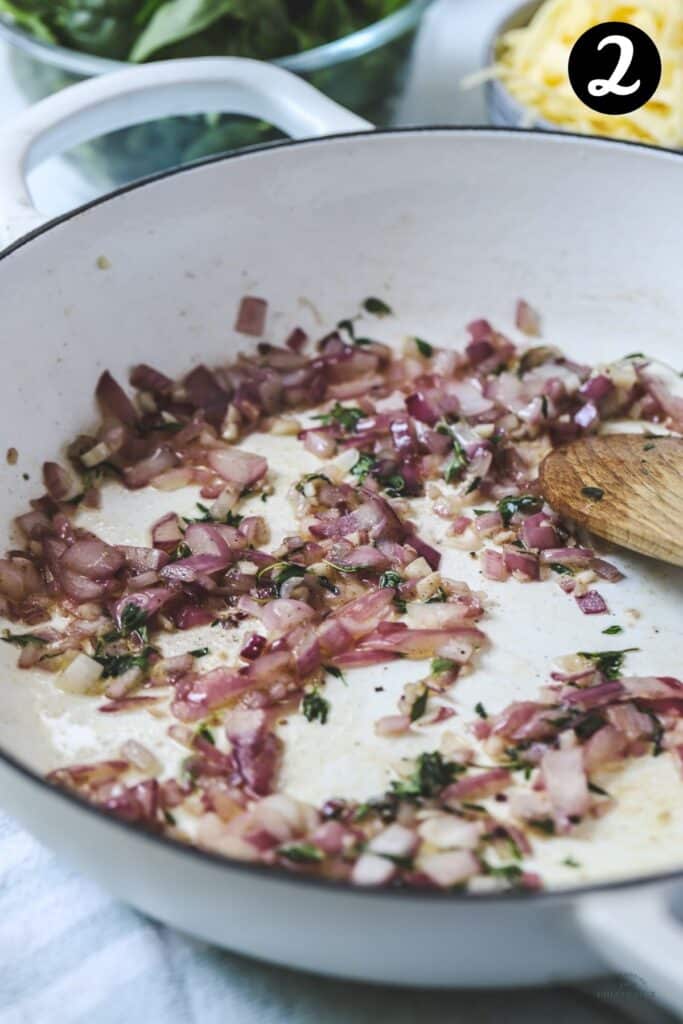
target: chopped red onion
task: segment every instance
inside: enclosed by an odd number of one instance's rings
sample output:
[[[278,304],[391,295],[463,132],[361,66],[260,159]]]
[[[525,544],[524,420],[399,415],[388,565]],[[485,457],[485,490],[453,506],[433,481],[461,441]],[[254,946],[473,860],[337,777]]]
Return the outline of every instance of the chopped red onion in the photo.
[[[161,445],[153,451],[150,455],[131,466],[124,468],[123,473],[123,478],[127,486],[131,489],[138,489],[148,485],[153,480],[175,466],[177,462],[177,458],[173,451],[165,445]]]
[[[584,595],[575,597],[576,601],[583,614],[587,615],[607,613],[608,608],[602,596],[596,590],[589,590]]]
[[[96,388],[96,396],[105,414],[110,416],[126,426],[132,426],[136,424],[138,417],[135,407],[123,390],[107,370],[101,375]]]
[[[541,511],[526,518],[521,529],[521,538],[527,547],[538,549],[556,549],[559,542],[559,537],[548,515]]]
[[[504,563],[507,570],[511,573],[517,573],[526,579],[531,580],[538,580],[540,575],[539,570],[539,563],[538,556],[532,552],[527,551],[523,551],[513,546],[506,545],[503,550]]]
[[[503,554],[491,548],[487,548],[483,553],[482,558],[482,571],[487,578],[496,581],[504,581],[508,579],[509,573]]]
[[[208,454],[209,465],[225,480],[229,483],[233,483],[241,489],[251,487],[264,477],[268,468],[266,459],[261,456],[231,448],[219,448],[211,450]]]
[[[390,736],[401,735],[409,731],[411,723],[410,715],[397,714],[380,717],[375,723],[375,730],[378,735],[383,736]]]
[[[52,462],[45,462],[43,465],[43,480],[47,491],[52,498],[56,501],[60,501],[65,499],[70,495],[73,488],[73,480],[70,474],[63,468],[56,463]]]
[[[241,301],[235,324],[235,331],[257,337],[263,335],[268,304],[264,299],[251,296],[244,296]]]
[[[583,761],[583,753],[580,747],[555,750],[547,750],[541,759],[541,774],[555,813],[556,823],[560,831],[566,831],[572,818],[581,818],[587,811],[590,805],[590,796]]]

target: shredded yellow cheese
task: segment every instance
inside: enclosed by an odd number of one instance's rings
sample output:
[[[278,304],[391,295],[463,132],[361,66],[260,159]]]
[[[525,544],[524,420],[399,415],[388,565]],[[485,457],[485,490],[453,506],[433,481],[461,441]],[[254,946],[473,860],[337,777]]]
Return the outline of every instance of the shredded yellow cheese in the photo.
[[[534,115],[568,130],[677,148],[683,147],[683,0],[640,0],[636,3],[616,2],[612,0],[546,0],[536,12],[527,26],[505,32],[499,40],[496,63],[491,74],[500,79],[509,92]],[[588,28],[606,21],[628,22],[644,30],[657,45],[662,62],[661,81],[654,95],[644,106],[630,114],[609,116],[592,111],[580,101],[571,88],[567,72],[569,54],[574,43]]]

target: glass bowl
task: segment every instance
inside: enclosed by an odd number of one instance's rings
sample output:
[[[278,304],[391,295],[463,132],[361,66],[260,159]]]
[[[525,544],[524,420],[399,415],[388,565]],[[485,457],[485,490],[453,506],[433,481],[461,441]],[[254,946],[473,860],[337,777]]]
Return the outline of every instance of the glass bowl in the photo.
[[[561,126],[551,124],[523,105],[514,97],[500,80],[493,78],[486,83],[486,98],[490,124],[502,127],[531,127],[550,130],[561,130]],[[485,67],[492,67],[497,59],[501,36],[510,30],[525,27],[541,5],[541,0],[533,0],[524,4],[507,15],[497,26],[490,40],[485,57]]]
[[[420,19],[432,0],[412,0],[395,13],[352,34],[316,48],[272,61],[299,75],[339,103],[377,125],[387,124],[403,87],[408,61]],[[74,149],[66,156],[88,181],[100,188],[111,188],[162,170],[246,146],[262,144],[283,137],[268,123],[208,111],[204,115],[176,117],[153,121],[106,135]],[[39,41],[16,26],[0,20],[0,37],[10,44],[9,63],[14,82],[29,104],[35,102],[85,78],[123,68],[126,62],[106,59]]]

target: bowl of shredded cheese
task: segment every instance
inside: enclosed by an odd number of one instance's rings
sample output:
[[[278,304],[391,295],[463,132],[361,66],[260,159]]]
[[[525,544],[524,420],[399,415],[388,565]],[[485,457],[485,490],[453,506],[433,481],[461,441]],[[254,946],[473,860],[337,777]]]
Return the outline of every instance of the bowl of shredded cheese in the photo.
[[[489,116],[493,124],[523,127],[550,128],[609,137],[677,149],[683,148],[683,0],[639,0],[631,3],[615,0],[546,0],[525,4],[509,16],[498,29],[489,48],[486,69],[471,78],[469,84],[487,82]],[[586,107],[572,90],[567,73],[568,58],[575,41],[590,27],[606,21],[628,22],[644,30],[657,45],[662,61],[662,77],[654,96],[640,109],[625,115],[603,115]]]

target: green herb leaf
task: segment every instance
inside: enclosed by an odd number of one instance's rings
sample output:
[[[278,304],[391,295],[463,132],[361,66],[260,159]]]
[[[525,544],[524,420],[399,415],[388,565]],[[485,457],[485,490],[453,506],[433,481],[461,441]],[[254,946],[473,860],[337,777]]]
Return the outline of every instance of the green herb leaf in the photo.
[[[234,527],[238,527],[242,521],[244,517],[241,515],[228,510],[224,519],[213,516],[208,507],[202,503],[196,501],[196,506],[202,514],[196,517],[182,517],[185,523],[189,525],[195,523],[222,523]]]
[[[602,633],[606,635],[618,635],[624,631],[622,626],[616,624],[606,628],[602,630]]]
[[[195,658],[201,658],[209,654],[209,648],[207,647],[200,648],[194,649],[188,652],[191,657]]]
[[[415,337],[414,340],[416,347],[421,355],[426,358],[431,358],[433,355],[433,346],[419,337]]]
[[[426,710],[429,692],[427,687],[425,686],[422,691],[413,703],[410,712],[410,719],[412,723],[423,716]]]
[[[562,862],[565,866],[573,868],[581,868],[581,863],[571,856],[567,856]]]
[[[45,645],[47,641],[31,633],[19,634],[13,634],[8,630],[4,630],[1,639],[4,643],[12,644],[22,649],[26,647],[30,644]]]
[[[340,320],[337,324],[337,329],[347,331],[352,341],[355,342],[355,327],[353,322],[350,318]]]
[[[294,863],[317,863],[323,861],[324,857],[323,851],[318,847],[310,843],[300,843],[286,846],[282,846],[278,848],[278,854]]]
[[[569,567],[560,563],[554,562],[548,564],[552,571],[559,574],[564,574],[573,575],[573,570]]]
[[[457,668],[457,663],[451,659],[443,657],[437,657],[432,659],[430,669],[432,674],[434,675],[448,672]]]
[[[531,825],[539,831],[547,835],[555,835],[555,824],[552,818],[544,818],[542,819],[533,819],[528,822]]]
[[[383,573],[379,578],[379,584],[380,588],[397,588],[403,582],[402,578],[398,572],[390,570]]]
[[[518,864],[514,864],[495,866],[485,863],[484,866],[484,873],[491,877],[501,878],[513,886],[518,884],[523,874],[523,870]]]
[[[585,486],[581,488],[581,494],[591,500],[598,501],[603,500],[604,492],[601,488],[590,486]]]
[[[391,315],[393,311],[384,301],[376,297],[367,297],[363,303],[363,308],[367,312],[380,317]]]
[[[330,705],[329,701],[322,697],[316,688],[313,691],[304,695],[302,702],[302,711],[306,719],[310,722],[319,720],[322,725],[326,724],[330,709]]]
[[[452,436],[453,446],[453,452],[444,472],[444,478],[447,483],[452,483],[459,478],[469,463],[469,460],[462,445],[457,438]]]
[[[465,771],[465,767],[457,762],[446,762],[438,751],[422,753],[417,759],[415,771],[409,779],[391,782],[391,791],[394,795],[403,798],[432,797],[452,782],[457,775]]]
[[[208,727],[203,725],[197,730],[197,735],[203,739],[210,744],[215,746],[215,739],[212,733]]]
[[[210,522],[214,521],[212,516],[208,507],[202,503],[196,502],[196,506],[202,515],[195,517],[182,517],[185,522],[189,524],[193,523]]]
[[[375,466],[376,461],[374,456],[368,453],[361,453],[358,459],[350,471],[352,475],[356,476],[361,485]]]
[[[135,633],[144,640],[147,636],[147,614],[142,607],[132,602],[126,605],[121,615],[121,627],[120,631],[123,638]]]
[[[520,496],[508,496],[503,498],[498,502],[497,507],[505,526],[508,526],[514,514],[518,512],[524,515],[530,515],[536,513],[541,510],[544,501],[538,497],[530,495],[522,495]]]
[[[328,674],[332,676],[341,680],[345,684],[343,685],[348,685],[342,670],[335,666],[329,665],[323,665],[323,670]]]
[[[400,497],[403,493],[406,486],[405,479],[399,474],[392,474],[390,477],[382,479],[381,483],[389,497]]]
[[[191,556],[191,550],[188,544],[183,541],[179,541],[171,556],[171,561],[177,561]]]
[[[366,418],[366,414],[359,407],[344,407],[337,401],[333,408],[325,414],[314,416],[313,419],[318,420],[325,426],[337,424],[347,433],[351,433],[355,432],[359,421]]]
[[[609,797],[609,793],[604,789],[593,782],[589,781],[587,787],[589,791],[597,795]]]
[[[611,680],[619,678],[622,668],[625,654],[636,651],[640,649],[634,647],[620,650],[612,650],[597,652],[578,652],[580,656],[589,659],[594,662],[596,667],[606,678]]]
[[[480,718],[484,719],[488,719],[488,714],[483,705],[480,701],[475,706],[474,710]]]
[[[269,575],[272,583],[278,595],[281,596],[281,588],[288,579],[305,576],[305,568],[298,564],[281,561],[265,567],[257,574],[257,578],[261,578],[265,575]]]
[[[133,668],[139,668],[144,671],[148,670],[150,654],[155,653],[154,648],[148,646],[138,653],[110,654],[102,653],[96,653],[93,657],[103,668],[103,679],[118,677]]]

